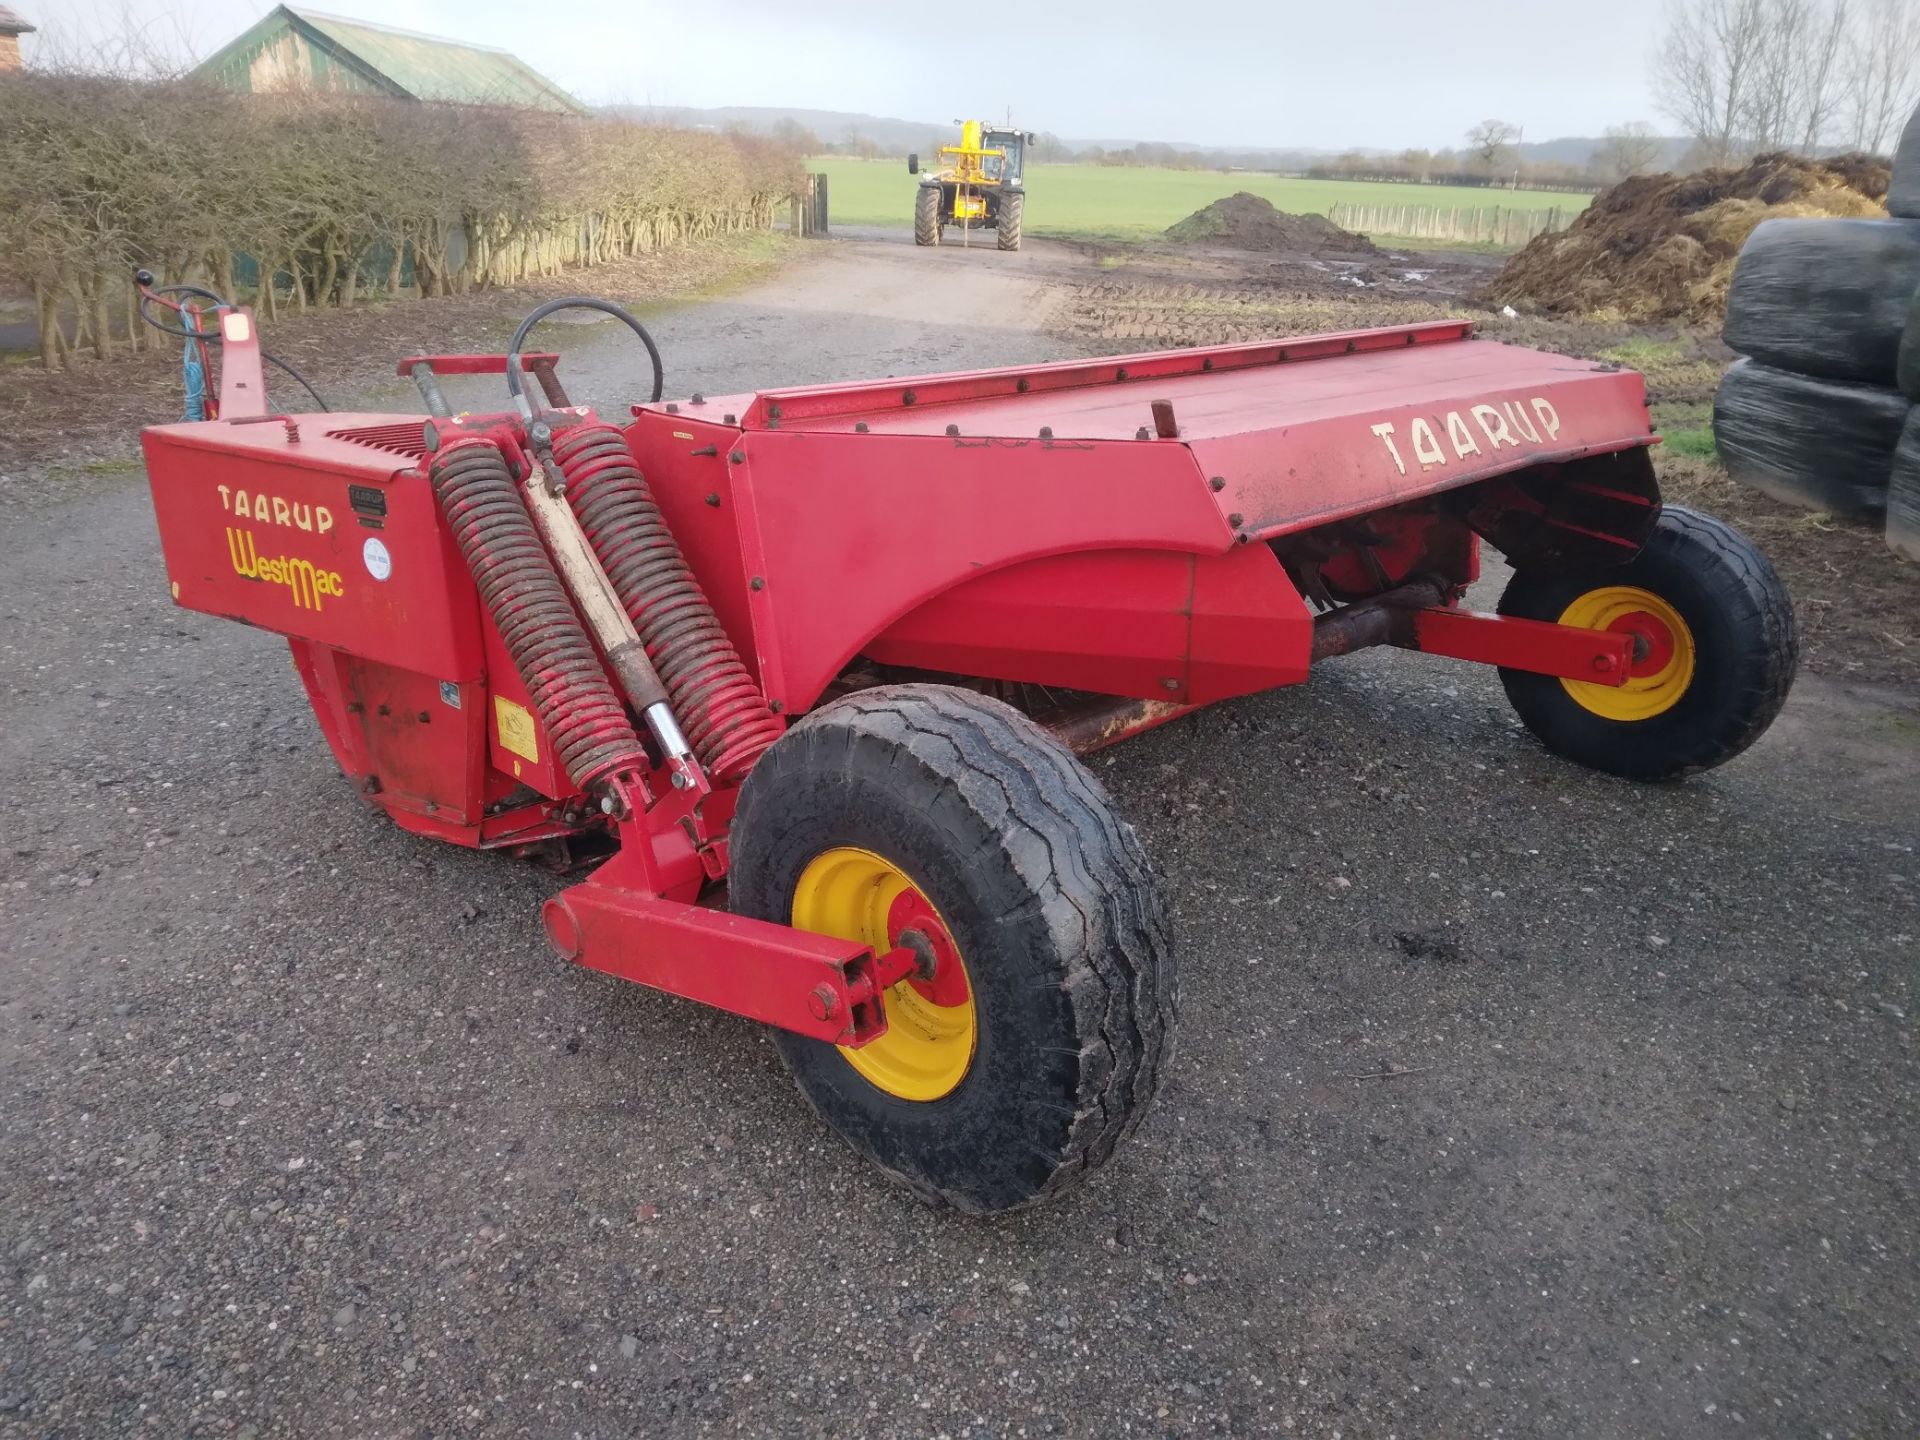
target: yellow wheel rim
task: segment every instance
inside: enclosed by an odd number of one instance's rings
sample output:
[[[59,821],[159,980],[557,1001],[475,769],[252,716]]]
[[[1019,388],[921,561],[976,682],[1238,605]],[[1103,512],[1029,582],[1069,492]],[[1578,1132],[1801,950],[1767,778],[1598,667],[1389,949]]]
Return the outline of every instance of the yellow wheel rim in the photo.
[[[903,944],[902,935],[910,930],[926,941],[935,961],[932,977],[910,976],[887,989],[883,997],[888,1029],[878,1038],[859,1048],[841,1047],[841,1053],[857,1072],[886,1094],[912,1101],[934,1101],[954,1091],[968,1072],[978,1039],[971,983],[956,944],[937,911],[900,868],[870,850],[839,846],[815,857],[800,875],[792,903],[792,923],[797,929],[858,941],[880,956]]]
[[[1628,723],[1649,720],[1671,709],[1686,694],[1694,675],[1697,654],[1691,631],[1677,610],[1655,593],[1633,586],[1610,586],[1593,589],[1576,598],[1559,616],[1559,624],[1581,628],[1633,633],[1637,641],[1627,681],[1619,687],[1565,679],[1561,681],[1570,697],[1587,711],[1609,720]]]

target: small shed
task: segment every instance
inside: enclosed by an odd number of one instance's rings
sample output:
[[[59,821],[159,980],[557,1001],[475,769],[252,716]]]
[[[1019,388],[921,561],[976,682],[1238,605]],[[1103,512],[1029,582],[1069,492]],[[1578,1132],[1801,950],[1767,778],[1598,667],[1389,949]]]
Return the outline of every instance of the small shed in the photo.
[[[37,28],[6,5],[0,2],[0,72],[20,69],[23,64],[18,36],[34,32]]]
[[[194,73],[227,87],[252,92],[311,89],[370,94],[424,102],[495,105],[585,116],[588,107],[507,51],[344,18],[280,3],[259,21],[196,67]]]

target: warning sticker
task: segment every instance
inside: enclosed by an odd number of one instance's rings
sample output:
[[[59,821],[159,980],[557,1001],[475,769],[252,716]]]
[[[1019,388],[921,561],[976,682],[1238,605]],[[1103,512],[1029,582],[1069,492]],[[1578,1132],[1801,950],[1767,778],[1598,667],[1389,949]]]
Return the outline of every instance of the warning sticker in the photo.
[[[494,696],[494,706],[498,737],[503,748],[531,762],[537,763],[539,759],[537,733],[533,717],[526,708],[505,697]]]

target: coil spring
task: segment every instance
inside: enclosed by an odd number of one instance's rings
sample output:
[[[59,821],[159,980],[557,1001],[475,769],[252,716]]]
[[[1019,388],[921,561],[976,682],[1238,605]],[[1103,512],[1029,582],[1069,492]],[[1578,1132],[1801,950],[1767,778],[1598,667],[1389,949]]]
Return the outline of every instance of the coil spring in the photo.
[[[688,566],[620,431],[604,422],[584,422],[555,434],[552,456],[566,478],[570,502],[664,684],[677,720],[699,760],[718,782],[739,779],[784,730],[749,673]]]
[[[448,445],[435,454],[428,467],[433,489],[481,595],[527,688],[536,711],[568,776],[584,790],[616,770],[647,768],[646,752],[583,626],[522,501],[503,452],[488,440],[473,439]]]

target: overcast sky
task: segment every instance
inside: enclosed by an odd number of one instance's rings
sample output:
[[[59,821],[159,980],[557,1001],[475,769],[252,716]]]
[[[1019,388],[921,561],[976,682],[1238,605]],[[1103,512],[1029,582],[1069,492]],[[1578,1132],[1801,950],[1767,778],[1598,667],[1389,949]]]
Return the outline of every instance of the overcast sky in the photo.
[[[802,106],[942,122],[961,114],[1013,115],[1017,124],[1070,137],[1321,148],[1458,145],[1472,123],[1494,117],[1521,124],[1529,140],[1599,133],[1606,125],[1639,119],[1661,124],[1648,92],[1646,72],[1660,26],[1663,0],[1619,0],[1575,5],[1562,0],[1258,0],[1109,0],[1096,4],[1019,0],[957,5],[896,0],[325,0],[313,9],[512,50],[588,103]],[[171,16],[201,56],[223,44],[271,7],[259,0],[7,0],[31,21],[76,30],[111,29],[125,12]]]

